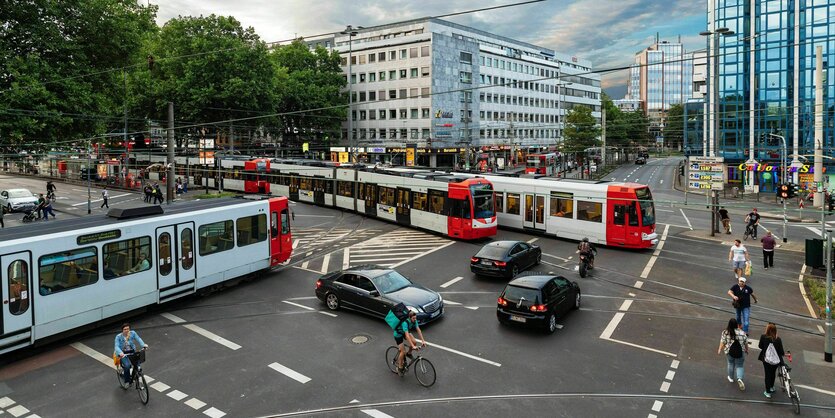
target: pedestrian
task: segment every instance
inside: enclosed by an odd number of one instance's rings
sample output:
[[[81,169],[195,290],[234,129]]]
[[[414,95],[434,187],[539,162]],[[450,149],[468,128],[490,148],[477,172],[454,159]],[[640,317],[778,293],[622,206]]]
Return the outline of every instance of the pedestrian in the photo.
[[[160,204],[164,203],[165,199],[158,183],[155,183],[154,188],[154,203],[155,205],[159,201]]]
[[[727,234],[731,234],[731,223],[727,209],[725,209],[723,205],[719,210],[718,213],[719,213],[722,224],[724,226],[726,235]]]
[[[151,185],[148,183],[146,183],[143,189],[145,195],[144,200],[147,203],[151,203],[151,198],[153,193],[153,189]]]
[[[52,206],[52,202],[48,197],[44,199],[43,208],[43,217],[44,221],[47,221],[50,213],[52,216],[54,220],[56,217],[55,212],[54,214]]]
[[[742,245],[740,240],[736,238],[734,245],[730,249],[728,257],[728,260],[731,261],[736,278],[742,277],[746,262],[751,261],[746,247]]]
[[[763,250],[764,269],[769,269],[767,268],[773,267],[773,259],[775,246],[776,242],[772,235],[772,231],[768,231],[765,237],[761,239],[762,246]]]
[[[109,197],[108,191],[106,186],[104,186],[101,193],[102,195],[103,202],[101,206],[99,207],[102,208],[106,207],[109,209],[108,199]]]
[[[1,208],[0,209],[0,228],[4,228],[4,215],[5,209]]]
[[[770,400],[775,390],[774,386],[777,368],[783,363],[784,348],[781,340],[777,333],[777,329],[775,324],[769,322],[766,327],[765,334],[761,335],[758,345],[760,352],[758,359],[763,363],[765,378],[765,387],[764,396]]]
[[[751,227],[751,236],[756,239],[757,238],[758,228],[759,221],[761,217],[758,213],[756,208],[753,208],[751,212],[747,215],[745,220],[747,224],[747,227]]]
[[[727,380],[732,383],[736,381],[740,390],[745,390],[745,386],[743,381],[744,375],[744,365],[745,355],[748,353],[747,336],[739,329],[737,320],[731,317],[726,328],[722,333],[717,354],[725,353],[727,362]]]
[[[40,219],[43,217],[42,214],[45,207],[45,200],[44,195],[40,192],[38,200],[36,204],[37,218],[35,219]]]
[[[754,303],[758,303],[757,297],[755,296],[752,288],[746,284],[747,281],[745,277],[739,277],[738,283],[731,287],[727,293],[733,299],[732,303],[736,311],[737,322],[741,325],[744,332],[747,335],[749,331],[749,323],[751,299],[753,299]]]
[[[291,218],[294,222],[295,220],[295,212],[291,209],[290,210],[291,214]]]

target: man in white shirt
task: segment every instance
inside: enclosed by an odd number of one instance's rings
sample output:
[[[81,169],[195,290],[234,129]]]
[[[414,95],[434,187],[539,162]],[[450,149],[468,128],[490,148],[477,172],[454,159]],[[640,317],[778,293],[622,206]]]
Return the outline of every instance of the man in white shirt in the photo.
[[[101,193],[102,195],[103,202],[100,208],[104,208],[105,207],[109,209],[108,198],[109,198],[109,194],[106,186],[104,186]]]
[[[744,270],[746,262],[750,260],[748,252],[746,247],[742,245],[740,240],[736,238],[734,245],[730,249],[728,259],[732,264],[735,275],[737,279],[743,275]]]

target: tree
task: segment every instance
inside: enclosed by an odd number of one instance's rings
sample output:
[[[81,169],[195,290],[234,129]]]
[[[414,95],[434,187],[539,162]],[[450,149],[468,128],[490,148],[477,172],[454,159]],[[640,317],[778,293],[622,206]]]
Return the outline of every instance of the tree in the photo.
[[[107,131],[114,121],[121,121],[124,93],[121,69],[134,63],[143,37],[156,30],[156,6],[143,7],[134,0],[73,0],[67,1],[31,0],[4,3],[0,10],[2,25],[0,32],[0,138],[8,151],[19,148],[24,144],[31,151],[71,145],[72,140],[101,134]]]
[[[665,145],[669,147],[677,147],[683,144],[684,120],[684,110],[682,104],[676,104],[671,106],[666,115],[665,122],[665,126],[663,132]]]
[[[624,113],[617,107],[606,93],[602,93],[602,104],[606,111],[606,134],[607,146],[622,146],[628,143],[627,128],[624,122]]]
[[[590,107],[585,106],[574,106],[569,112],[566,118],[566,127],[564,131],[565,141],[565,150],[568,152],[578,152],[583,151],[587,148],[599,146],[600,127],[596,118],[592,116]]]

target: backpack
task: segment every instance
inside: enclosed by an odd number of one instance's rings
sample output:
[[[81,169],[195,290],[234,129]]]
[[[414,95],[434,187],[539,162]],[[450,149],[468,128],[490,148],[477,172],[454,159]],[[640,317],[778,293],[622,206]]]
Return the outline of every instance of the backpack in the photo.
[[[776,365],[780,364],[780,358],[775,348],[773,343],[769,343],[769,345],[765,352],[764,361],[771,365]]]
[[[401,325],[404,321],[408,319],[409,312],[405,304],[401,302],[393,306],[384,319],[393,331],[402,330]]]
[[[579,249],[581,253],[586,253],[590,252],[590,246],[589,242],[583,241],[580,243],[580,247]]]
[[[741,344],[737,338],[735,333],[734,335],[734,340],[731,345],[728,354],[733,358],[738,359],[743,357],[743,353]]]

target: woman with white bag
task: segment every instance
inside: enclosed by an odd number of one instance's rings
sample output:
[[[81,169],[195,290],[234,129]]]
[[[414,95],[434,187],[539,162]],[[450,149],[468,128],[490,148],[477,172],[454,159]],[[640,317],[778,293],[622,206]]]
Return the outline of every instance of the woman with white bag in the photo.
[[[775,391],[774,385],[775,383],[776,372],[783,360],[784,351],[782,341],[777,335],[777,329],[775,323],[768,323],[766,327],[765,334],[761,335],[758,346],[761,351],[758,359],[763,363],[765,375],[765,389],[764,396],[770,399]]]

